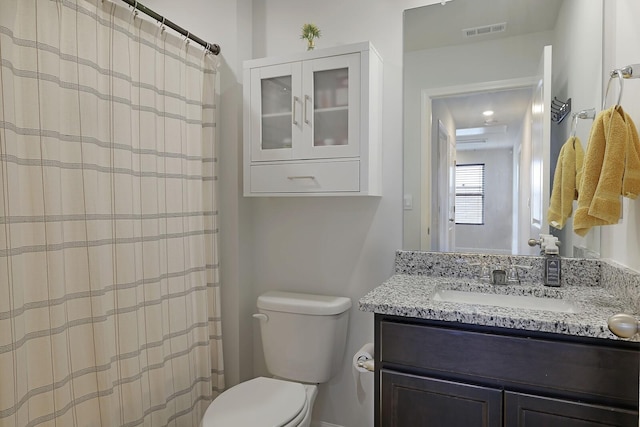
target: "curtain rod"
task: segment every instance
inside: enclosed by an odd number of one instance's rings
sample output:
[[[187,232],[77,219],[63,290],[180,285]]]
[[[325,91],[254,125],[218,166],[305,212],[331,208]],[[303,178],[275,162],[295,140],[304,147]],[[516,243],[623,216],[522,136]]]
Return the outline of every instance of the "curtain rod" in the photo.
[[[219,45],[209,43],[196,36],[169,20],[135,0],[121,0],[131,6],[135,8],[133,9],[142,12],[161,23],[161,24],[170,28],[187,38],[203,46],[207,50],[216,55],[220,54],[221,49]]]

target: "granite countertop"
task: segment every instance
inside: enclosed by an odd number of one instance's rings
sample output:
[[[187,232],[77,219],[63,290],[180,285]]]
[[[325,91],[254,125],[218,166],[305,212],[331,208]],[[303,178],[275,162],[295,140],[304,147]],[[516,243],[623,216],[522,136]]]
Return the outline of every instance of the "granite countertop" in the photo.
[[[491,326],[610,339],[620,339],[609,331],[606,320],[611,316],[621,312],[629,312],[629,306],[607,288],[599,286],[565,286],[557,288],[546,287],[541,284],[494,285],[482,283],[476,279],[408,274],[395,274],[391,278],[362,297],[359,302],[359,310],[381,314]],[[511,295],[527,295],[551,298],[561,298],[574,304],[577,308],[577,313],[554,312],[543,310],[436,301],[432,299],[435,292],[442,289],[457,290],[468,290]]]

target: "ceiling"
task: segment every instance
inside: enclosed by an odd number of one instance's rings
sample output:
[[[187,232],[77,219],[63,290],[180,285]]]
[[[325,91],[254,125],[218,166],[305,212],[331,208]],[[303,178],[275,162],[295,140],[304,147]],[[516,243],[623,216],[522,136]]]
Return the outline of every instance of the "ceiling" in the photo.
[[[520,88],[518,89],[504,90],[447,97],[434,99],[434,104],[439,103],[444,104],[451,113],[457,129],[480,128],[486,129],[487,135],[481,136],[457,137],[457,149],[473,149],[504,148],[513,145],[520,131],[525,114],[529,108],[533,88]],[[466,139],[479,139],[487,139],[486,143],[476,144],[459,144]],[[486,117],[481,114],[487,110],[492,110],[495,114],[490,118],[494,121],[485,124]],[[506,126],[506,132],[499,131]]]
[[[552,31],[555,27],[562,1],[558,0],[493,0],[489,2],[480,2],[476,0],[449,0],[444,6],[439,3],[407,10],[404,16],[404,52],[469,43],[538,32]],[[470,28],[482,27],[498,23],[506,23],[506,31],[471,37],[465,37],[462,30]],[[455,21],[455,25],[450,24]]]
[[[554,30],[561,5],[563,0],[495,0],[479,2],[478,0],[448,0],[445,5],[438,3],[407,10],[404,16],[404,52],[438,48],[455,45],[467,44],[532,33]],[[506,126],[508,132],[501,134],[493,134],[489,139],[488,143],[460,145],[458,149],[491,148],[512,145],[519,132],[531,98],[532,88],[524,88],[441,98],[433,101],[444,103],[452,114],[457,128],[493,127],[497,128]],[[485,27],[506,22],[505,30],[466,38],[464,30],[472,28]],[[485,118],[481,113],[486,110],[493,110],[496,122],[489,125],[485,124]]]

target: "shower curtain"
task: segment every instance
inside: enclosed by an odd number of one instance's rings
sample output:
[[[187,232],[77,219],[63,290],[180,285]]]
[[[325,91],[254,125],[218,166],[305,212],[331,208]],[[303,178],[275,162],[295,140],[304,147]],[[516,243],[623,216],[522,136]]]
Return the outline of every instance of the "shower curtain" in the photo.
[[[129,8],[102,0],[1,0],[0,11],[0,426],[197,426],[209,402],[224,387],[217,246],[215,104],[216,59],[152,22],[135,16]]]

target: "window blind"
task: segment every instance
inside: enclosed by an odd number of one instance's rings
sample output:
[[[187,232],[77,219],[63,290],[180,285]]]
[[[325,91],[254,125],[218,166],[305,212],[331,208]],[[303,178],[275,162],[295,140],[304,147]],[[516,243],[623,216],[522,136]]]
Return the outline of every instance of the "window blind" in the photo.
[[[456,188],[455,207],[455,218],[456,224],[465,224],[480,225],[484,224],[484,203],[485,185],[484,176],[485,164],[465,164],[463,165],[456,165],[456,179],[455,184]]]

